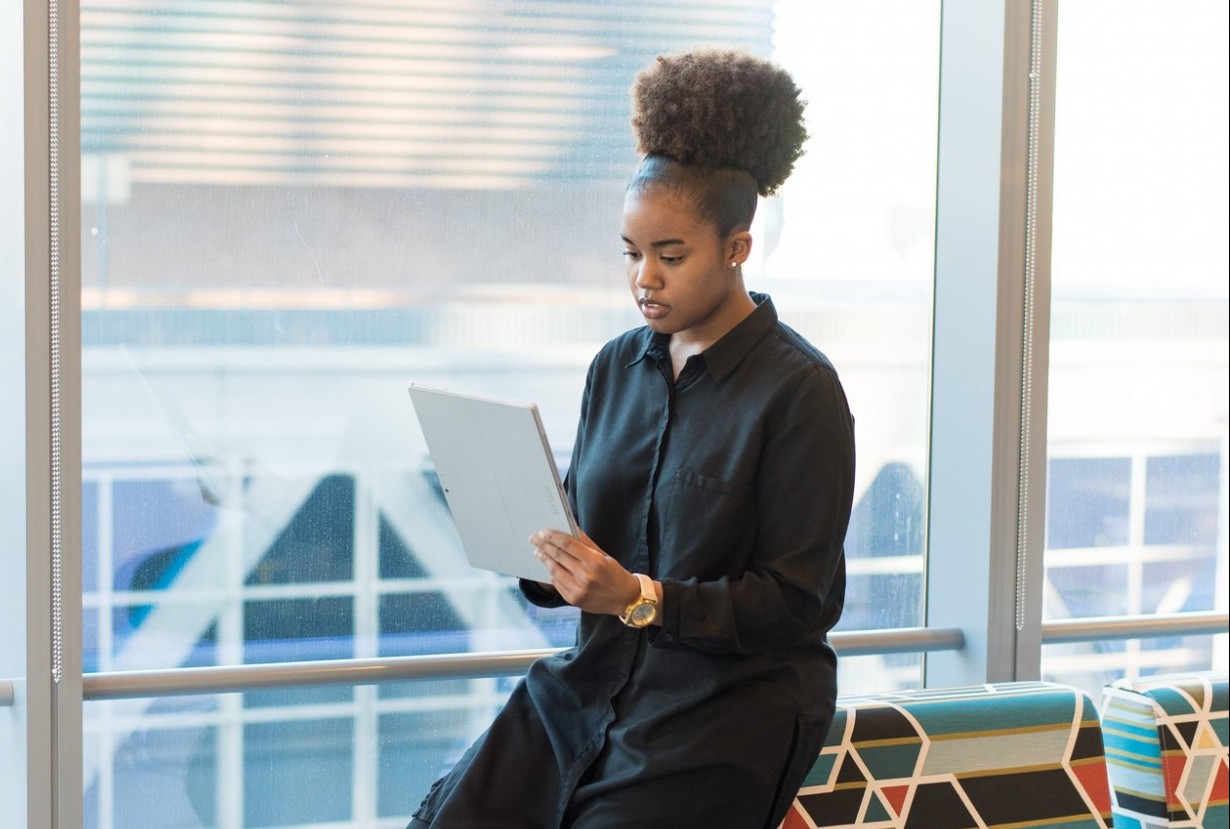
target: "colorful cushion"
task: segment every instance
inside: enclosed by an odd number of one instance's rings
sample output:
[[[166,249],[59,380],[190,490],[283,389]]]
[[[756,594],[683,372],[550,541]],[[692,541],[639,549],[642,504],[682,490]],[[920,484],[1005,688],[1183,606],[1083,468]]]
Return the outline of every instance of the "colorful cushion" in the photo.
[[[1229,819],[1227,786],[1227,672],[1177,674],[1120,680],[1103,689],[1103,723],[1116,829],[1226,829]]]
[[[844,827],[874,829],[976,829],[1043,827],[1050,829],[1111,829],[1111,805],[1097,708],[1085,694],[1068,686],[1039,682],[1012,682],[980,686],[841,698],[828,739],[780,828]]]

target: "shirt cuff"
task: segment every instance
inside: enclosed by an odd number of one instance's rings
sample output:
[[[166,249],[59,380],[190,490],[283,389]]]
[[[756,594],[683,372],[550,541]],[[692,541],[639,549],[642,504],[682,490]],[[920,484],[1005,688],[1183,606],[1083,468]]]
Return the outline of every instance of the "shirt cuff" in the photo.
[[[546,608],[556,608],[565,606],[567,603],[554,588],[529,579],[519,579],[519,587],[522,593],[531,604]]]
[[[679,585],[676,581],[659,579],[662,586],[661,626],[650,628],[650,639],[651,643],[673,644],[679,642],[679,636],[680,616],[678,599],[680,594]]]

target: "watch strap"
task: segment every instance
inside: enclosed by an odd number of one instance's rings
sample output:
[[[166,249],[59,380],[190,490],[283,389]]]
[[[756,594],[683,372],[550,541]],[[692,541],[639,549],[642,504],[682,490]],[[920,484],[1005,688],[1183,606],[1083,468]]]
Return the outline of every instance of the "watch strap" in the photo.
[[[641,573],[634,574],[640,586],[641,593],[625,610],[619,617],[622,623],[631,627],[643,627],[652,622],[656,615],[656,611],[658,602],[657,595],[653,581],[649,576]],[[644,622],[634,618],[635,611],[647,605],[653,606],[654,612]]]

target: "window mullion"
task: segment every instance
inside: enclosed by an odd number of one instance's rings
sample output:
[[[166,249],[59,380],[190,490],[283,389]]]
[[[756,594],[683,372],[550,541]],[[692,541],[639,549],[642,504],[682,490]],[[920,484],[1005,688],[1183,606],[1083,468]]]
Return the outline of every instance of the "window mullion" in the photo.
[[[1040,651],[1042,517],[1045,477],[1045,392],[1049,265],[1050,153],[1054,12],[1021,0],[1000,3],[950,2],[944,4],[941,64],[939,156],[937,174],[936,274],[928,532],[927,625],[963,629],[967,647],[962,653],[929,655],[925,680],[931,687],[1037,677]],[[1030,169],[1031,91],[1035,93],[1035,155]],[[1026,281],[1026,242],[1031,244],[1032,281]],[[1043,71],[1030,84],[1031,56]]]

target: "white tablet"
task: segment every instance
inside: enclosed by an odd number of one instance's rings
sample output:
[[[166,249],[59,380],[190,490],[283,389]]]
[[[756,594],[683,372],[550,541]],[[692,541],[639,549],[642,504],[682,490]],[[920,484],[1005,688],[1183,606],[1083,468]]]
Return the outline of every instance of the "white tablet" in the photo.
[[[549,581],[548,571],[536,558],[528,537],[545,527],[577,535],[577,530],[536,405],[410,384],[409,393],[433,463],[469,562],[475,567],[543,582]]]

